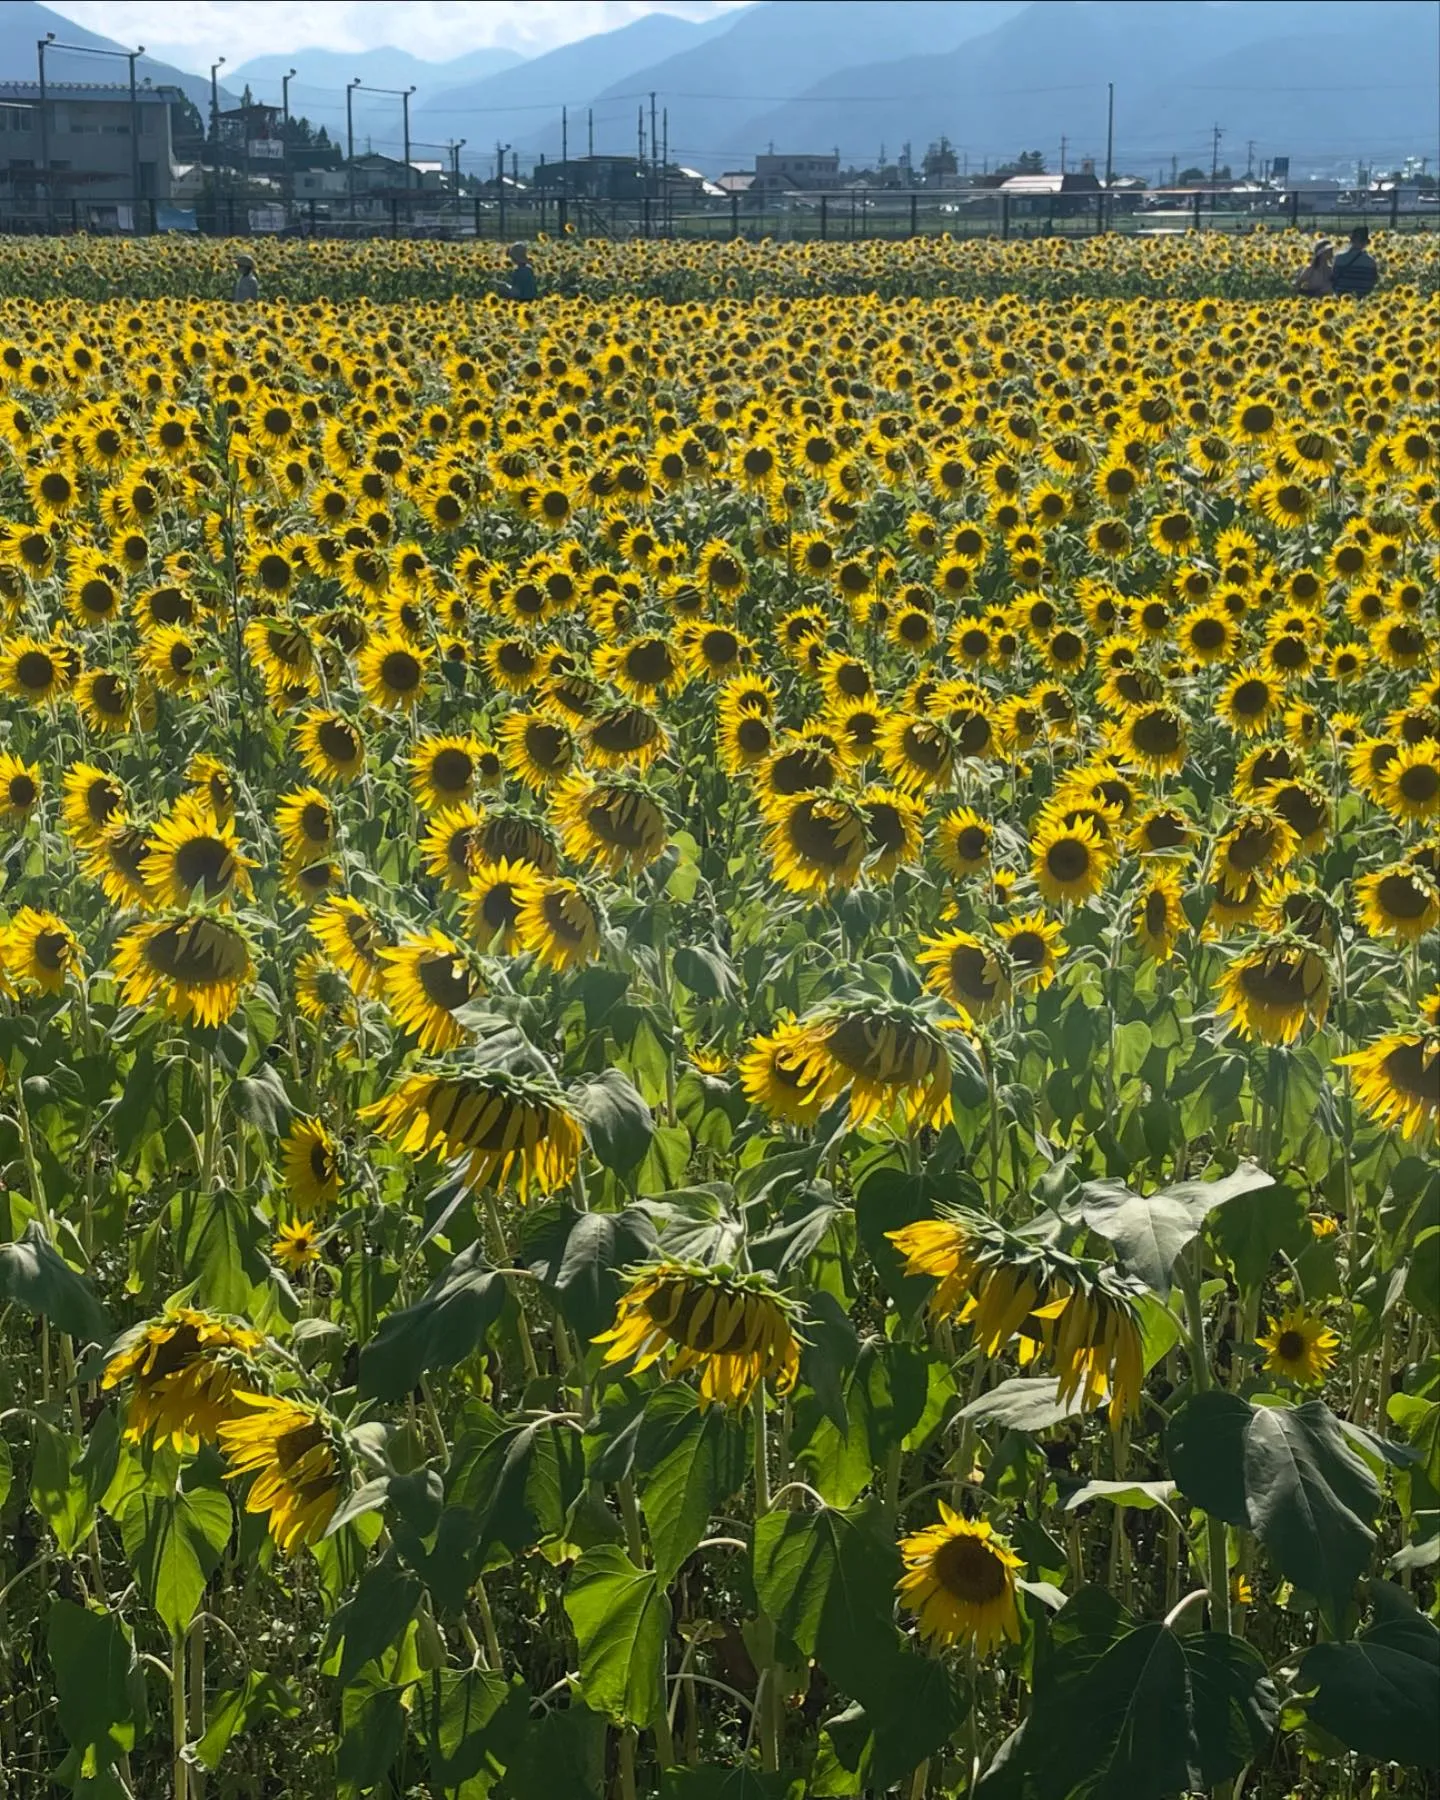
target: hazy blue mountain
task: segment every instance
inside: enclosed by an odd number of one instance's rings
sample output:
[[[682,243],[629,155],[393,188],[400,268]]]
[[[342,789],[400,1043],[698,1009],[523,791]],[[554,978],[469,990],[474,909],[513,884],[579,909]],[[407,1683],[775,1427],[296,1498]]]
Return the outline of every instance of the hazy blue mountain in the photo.
[[[0,80],[37,80],[37,41],[50,31],[63,43],[108,50],[137,48],[95,33],[33,0],[7,0],[0,7]],[[59,82],[128,83],[126,64],[103,57],[52,50],[46,56],[47,77]],[[209,78],[188,73],[149,56],[137,60],[137,76],[155,85],[168,84],[181,88],[208,118],[210,101]],[[233,104],[228,92],[222,92],[222,104]]]
[[[253,58],[226,74],[233,89],[249,85],[256,100],[278,105],[283,75],[293,67],[297,73],[289,88],[292,113],[328,130],[339,141],[343,141],[346,113],[344,89],[355,76],[366,86],[400,90],[413,85],[417,91],[411,96],[412,121],[422,107],[447,88],[493,76],[522,64],[525,57],[509,48],[489,47],[469,51],[443,62],[425,61],[391,45],[363,52],[304,49],[291,54],[277,53]],[[362,87],[352,101],[357,139],[369,137],[377,149],[391,150],[390,138],[400,139],[399,102],[393,97],[367,96]]]
[[[1440,59],[1440,10],[1428,0],[1248,0],[1169,0],[1163,5],[1137,5],[1134,0],[1034,0],[1023,11],[954,51],[846,66],[813,85],[799,103],[782,103],[741,120],[735,135],[755,148],[826,149],[838,146],[846,160],[872,161],[878,143],[912,142],[916,156],[945,133],[973,169],[1038,147],[1056,169],[1063,134],[1071,168],[1087,155],[1104,161],[1107,82],[1116,87],[1116,168],[1154,177],[1172,159],[1209,168],[1212,124],[1223,126],[1219,161],[1244,168],[1250,139],[1258,159],[1283,153],[1308,165],[1435,154],[1440,115],[1434,72]],[[671,106],[671,142],[677,141],[676,108]]]
[[[668,108],[671,158],[712,172],[743,165],[775,135],[777,150],[827,148],[835,141],[833,132],[816,138],[805,123],[806,104],[790,104],[798,119],[795,129],[755,136],[749,121],[776,102],[803,95],[827,77],[861,66],[911,56],[924,60],[953,50],[1024,12],[1024,0],[847,0],[837,5],[816,4],[814,0],[765,0],[735,15],[730,29],[715,41],[686,49],[625,78],[625,88],[657,91],[658,103]],[[880,142],[863,111],[852,118],[846,137],[865,129],[865,156],[873,159]],[[601,91],[597,107],[616,100],[616,86]],[[634,144],[634,109],[631,105],[628,148]]]
[[[525,164],[553,134],[558,154],[560,108],[571,107],[571,153],[585,152],[584,110],[603,90],[635,86],[634,72],[650,68],[684,48],[701,45],[726,34],[748,13],[741,10],[699,23],[660,13],[647,15],[619,29],[571,43],[488,78],[451,87],[418,110],[425,120],[424,136],[441,140],[463,136],[469,140],[464,162],[487,166],[496,138],[515,146]],[[596,109],[595,151],[635,148],[634,107],[627,101]]]

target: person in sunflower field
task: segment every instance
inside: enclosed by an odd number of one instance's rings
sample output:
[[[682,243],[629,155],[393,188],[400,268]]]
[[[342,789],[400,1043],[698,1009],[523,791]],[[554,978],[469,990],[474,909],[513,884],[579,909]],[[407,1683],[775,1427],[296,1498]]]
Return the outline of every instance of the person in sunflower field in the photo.
[[[529,260],[528,246],[523,242],[516,242],[509,247],[507,255],[512,267],[512,272],[508,283],[502,283],[501,291],[507,297],[518,302],[530,302],[538,297],[538,278],[534,267]]]
[[[1315,245],[1311,260],[1295,280],[1295,289],[1301,295],[1307,297],[1321,297],[1330,295],[1333,291],[1334,245],[1328,238],[1322,238]]]
[[[1334,260],[1332,274],[1332,290],[1334,294],[1364,298],[1373,291],[1379,280],[1378,268],[1368,250],[1369,228],[1362,224],[1349,233],[1349,247]]]
[[[251,303],[259,300],[259,283],[253,258],[246,254],[240,254],[235,259],[237,277],[232,294],[232,303]]]

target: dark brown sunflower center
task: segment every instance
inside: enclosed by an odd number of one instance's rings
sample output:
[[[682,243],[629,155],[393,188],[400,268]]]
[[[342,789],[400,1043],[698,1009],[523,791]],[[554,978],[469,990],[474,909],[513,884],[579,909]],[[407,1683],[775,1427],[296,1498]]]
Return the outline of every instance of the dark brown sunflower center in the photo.
[[[674,671],[674,662],[668,647],[662,640],[652,639],[630,648],[625,660],[626,671],[631,679],[642,685],[653,686],[669,681]]]
[[[326,757],[337,763],[350,763],[357,759],[361,748],[359,736],[352,727],[338,720],[326,719],[321,723],[317,736],[318,745]]]
[[[1049,872],[1055,879],[1064,882],[1073,882],[1085,876],[1089,870],[1091,862],[1090,851],[1083,842],[1075,838],[1062,838],[1049,846],[1046,852],[1046,865]]]
[[[1310,957],[1270,956],[1257,964],[1246,967],[1242,972],[1242,983],[1248,996],[1258,1003],[1284,1010],[1303,1008],[1319,986]]]
[[[12,808],[27,809],[33,805],[37,797],[38,790],[35,781],[27,774],[17,774],[11,778],[7,789],[8,803]]]
[[[974,1605],[982,1605],[1000,1600],[1007,1591],[1006,1569],[1003,1562],[981,1537],[959,1536],[948,1539],[935,1551],[932,1566],[935,1577],[947,1594],[957,1600]]]
[[[1139,750],[1151,755],[1170,755],[1177,751],[1183,739],[1178,716],[1167,709],[1148,712],[1137,718],[1132,730],[1133,740]]]
[[[650,714],[639,708],[626,708],[613,710],[596,718],[589,729],[590,742],[597,749],[612,754],[634,753],[652,742],[659,728],[658,721]]]
[[[29,650],[22,653],[17,660],[15,667],[16,680],[22,688],[37,692],[46,690],[56,678],[57,670],[54,661],[46,652],[35,650]]]
[[[1440,788],[1440,770],[1428,763],[1415,763],[1402,770],[1396,780],[1396,786],[1404,799],[1413,803],[1423,803],[1433,799]]]
[[[1388,918],[1407,921],[1422,917],[1431,903],[1430,893],[1422,883],[1408,873],[1397,873],[1383,876],[1376,889],[1377,901]]]
[[[111,717],[120,717],[129,709],[129,686],[114,673],[106,671],[96,675],[91,684],[91,700],[97,710]]]
[[[1146,930],[1153,936],[1159,936],[1166,930],[1169,914],[1168,901],[1165,893],[1153,889],[1146,898],[1144,915]]]
[[[1226,850],[1226,859],[1232,867],[1249,873],[1266,864],[1275,852],[1275,831],[1267,824],[1242,826],[1233,836]]]
[[[770,727],[763,718],[753,715],[743,718],[736,730],[736,741],[743,751],[752,755],[762,754],[769,746],[771,739]],[[772,782],[777,792],[792,791],[780,788],[778,783]]]
[[[463,961],[448,955],[424,957],[416,964],[416,975],[428,999],[436,1005],[450,1012],[468,1003],[475,993],[475,985],[469,970]]]
[[[201,836],[183,843],[175,851],[174,866],[177,879],[184,888],[192,891],[203,886],[208,894],[217,894],[230,884],[234,873],[232,854],[222,839]]]
[[[1145,829],[1146,842],[1150,848],[1160,850],[1179,847],[1188,840],[1183,820],[1173,813],[1159,813],[1147,823]]]
[[[1257,679],[1250,679],[1239,683],[1232,696],[1232,709],[1241,716],[1251,716],[1264,712],[1270,701],[1270,691],[1267,684]]]
[[[382,660],[380,668],[381,680],[390,691],[403,694],[411,692],[418,687],[421,676],[421,667],[417,658],[407,651],[395,650],[387,653]]]
[[[190,987],[240,981],[248,968],[248,959],[244,939],[214,919],[196,919],[168,924],[148,939],[145,949],[146,960],[155,971],[165,978]]]
[[[448,747],[436,753],[430,765],[430,778],[432,786],[443,793],[460,794],[468,790],[474,775],[474,762],[469,753],[459,748]]]
[[[1303,1359],[1306,1353],[1306,1341],[1302,1333],[1293,1329],[1282,1332],[1276,1340],[1275,1349],[1278,1358],[1287,1362],[1295,1362]]]
[[[981,946],[963,945],[952,951],[949,961],[950,978],[955,991],[966,1001],[985,1002],[994,998],[997,985],[990,972],[991,966],[989,957]],[[1043,960],[1043,940],[1039,940],[1042,946],[1042,955],[1033,960]]]
[[[843,866],[853,848],[850,814],[845,811],[832,811],[812,802],[805,802],[800,806],[787,822],[787,835],[794,851],[807,862],[828,868]]]
[[[324,1184],[331,1180],[335,1172],[335,1161],[328,1148],[322,1141],[317,1140],[311,1143],[308,1160],[310,1173],[317,1183]]]
[[[568,733],[558,726],[543,722],[534,722],[527,729],[525,735],[525,749],[531,761],[542,770],[552,770],[566,766],[570,760],[571,740]]]

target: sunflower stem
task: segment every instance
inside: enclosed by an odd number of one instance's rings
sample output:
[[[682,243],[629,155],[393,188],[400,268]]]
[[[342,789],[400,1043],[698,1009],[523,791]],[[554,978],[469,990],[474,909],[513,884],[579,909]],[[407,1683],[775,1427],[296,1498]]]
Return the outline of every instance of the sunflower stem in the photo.
[[[503,1673],[503,1657],[492,1611],[482,1577],[477,1577],[471,1589],[480,1618],[487,1659],[491,1670],[497,1673]]]
[[[766,1515],[772,1507],[768,1452],[765,1390],[762,1383],[757,1389],[754,1401],[754,1469],[756,1489],[756,1506],[757,1518]]]
[[[186,1680],[185,1675],[186,1629],[182,1627],[173,1632],[171,1650],[171,1689],[173,1800],[189,1800],[189,1768],[184,1755],[187,1737]]]
[[[487,1223],[489,1227],[492,1257],[498,1269],[508,1269],[513,1262],[507,1246],[503,1221],[495,1194],[488,1190],[485,1197]],[[507,1278],[508,1285],[516,1306],[521,1352],[528,1380],[532,1382],[539,1380],[539,1369],[519,1285]]]
[[[205,1616],[202,1611],[192,1622],[188,1635],[189,1692],[188,1697],[188,1738],[197,1742],[204,1735],[206,1727],[205,1666]],[[201,1800],[204,1790],[204,1773],[200,1768],[187,1770],[193,1800]]]
[[[207,1049],[202,1053],[201,1074],[203,1124],[200,1192],[207,1195],[214,1190],[218,1147],[217,1113],[216,1109],[213,1053]]]
[[[1188,1330],[1192,1385],[1196,1392],[1205,1392],[1212,1384],[1207,1348],[1198,1253],[1192,1251],[1181,1259],[1179,1266]],[[1211,1629],[1229,1634],[1231,1630],[1227,1532],[1225,1521],[1207,1513],[1207,1541],[1206,1568],[1210,1599],[1209,1609]]]

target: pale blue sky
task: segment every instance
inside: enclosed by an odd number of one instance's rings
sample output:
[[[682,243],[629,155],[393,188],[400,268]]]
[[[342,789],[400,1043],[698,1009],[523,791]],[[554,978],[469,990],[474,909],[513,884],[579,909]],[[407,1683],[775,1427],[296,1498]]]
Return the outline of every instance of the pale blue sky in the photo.
[[[667,12],[697,20],[711,17],[747,0],[519,0],[303,0],[139,0],[47,0],[54,11],[119,42],[143,44],[150,54],[191,72],[205,72],[216,56],[224,55],[232,67],[260,54],[312,48],[360,50],[397,44],[422,59],[442,61],[469,50],[500,44],[531,56],[599,31],[614,29],[651,12]]]

